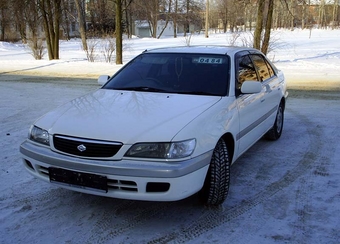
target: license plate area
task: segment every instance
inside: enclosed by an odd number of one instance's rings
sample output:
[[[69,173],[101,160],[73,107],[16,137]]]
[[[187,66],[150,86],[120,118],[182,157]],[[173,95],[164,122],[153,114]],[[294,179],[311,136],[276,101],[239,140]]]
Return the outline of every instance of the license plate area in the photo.
[[[102,192],[106,192],[108,191],[107,182],[107,177],[99,175],[93,174],[74,171],[58,168],[49,167],[49,174],[50,182],[52,183],[69,186],[76,187],[84,189],[88,189]]]

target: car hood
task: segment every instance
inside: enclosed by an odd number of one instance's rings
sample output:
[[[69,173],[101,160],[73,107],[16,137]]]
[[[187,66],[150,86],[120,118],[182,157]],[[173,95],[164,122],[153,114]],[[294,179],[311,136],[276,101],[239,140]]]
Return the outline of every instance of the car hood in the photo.
[[[100,89],[94,92],[78,98],[50,112],[38,120],[35,125],[47,130],[51,134],[59,134],[91,139],[96,139],[120,142],[127,144],[132,144],[138,142],[144,142],[171,141],[173,137],[191,121],[221,99],[222,97],[175,94],[141,92]]]

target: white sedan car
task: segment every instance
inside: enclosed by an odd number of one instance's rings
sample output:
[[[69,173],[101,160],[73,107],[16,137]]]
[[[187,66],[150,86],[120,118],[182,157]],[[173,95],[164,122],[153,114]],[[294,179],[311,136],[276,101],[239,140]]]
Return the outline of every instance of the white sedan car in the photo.
[[[97,81],[103,86],[94,92],[78,98],[48,113],[39,119],[31,126],[28,139],[21,144],[20,150],[25,168],[35,177],[71,190],[103,196],[125,199],[157,201],[173,201],[183,199],[197,193],[206,205],[218,205],[223,203],[228,193],[230,178],[230,166],[249,148],[257,141],[264,136],[272,140],[278,139],[282,133],[287,92],[284,75],[260,52],[254,49],[237,47],[213,46],[193,46],[148,50],[137,56],[111,77],[101,75]]]

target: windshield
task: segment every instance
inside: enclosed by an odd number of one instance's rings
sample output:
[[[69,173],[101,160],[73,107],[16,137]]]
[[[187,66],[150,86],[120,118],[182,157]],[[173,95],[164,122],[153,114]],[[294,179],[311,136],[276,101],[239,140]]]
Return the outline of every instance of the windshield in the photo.
[[[103,88],[107,89],[126,90],[159,92],[189,94],[223,96],[227,94],[229,67],[228,57],[224,55],[208,54],[156,53],[145,53],[140,55],[130,62],[109,81]]]

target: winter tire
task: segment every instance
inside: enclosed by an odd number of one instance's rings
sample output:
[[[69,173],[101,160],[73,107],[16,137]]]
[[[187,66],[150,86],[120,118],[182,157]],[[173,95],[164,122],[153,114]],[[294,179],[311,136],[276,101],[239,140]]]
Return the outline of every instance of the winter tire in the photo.
[[[282,102],[281,102],[278,108],[275,121],[273,127],[266,133],[265,137],[270,140],[275,140],[279,139],[282,133],[283,128],[284,116],[284,107]]]
[[[213,152],[210,164],[205,181],[204,185],[200,193],[200,197],[203,202],[207,205],[219,205],[223,203],[227,196],[229,190],[230,172],[230,162],[227,145],[223,139],[220,139],[217,144]]]

